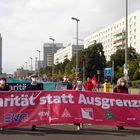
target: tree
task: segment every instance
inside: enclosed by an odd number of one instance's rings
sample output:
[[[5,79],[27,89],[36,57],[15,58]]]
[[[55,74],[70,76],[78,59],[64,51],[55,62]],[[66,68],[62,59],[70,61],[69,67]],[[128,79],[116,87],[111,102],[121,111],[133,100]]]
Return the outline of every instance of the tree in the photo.
[[[97,43],[96,45],[96,43],[92,45],[87,48],[88,49],[83,50],[80,60],[82,60],[83,56],[84,56],[85,59],[86,57],[85,64],[85,73],[86,71],[85,76],[88,77],[92,77],[92,76],[97,74],[97,70],[100,70],[101,71],[101,75],[103,75],[103,69],[105,68],[106,62],[105,56],[104,54],[103,47],[101,43]]]
[[[111,58],[110,62],[107,63],[107,65],[111,66],[111,62],[114,61],[114,62],[115,66],[114,64],[115,77],[117,77],[118,78],[123,76],[123,72],[125,61],[125,49],[118,49],[115,53],[111,55]],[[134,80],[134,76],[135,70],[136,70],[138,66],[138,62],[137,60],[138,54],[134,48],[130,46],[128,49],[128,62],[129,72],[129,76],[130,80]],[[136,76],[135,77],[136,79]]]

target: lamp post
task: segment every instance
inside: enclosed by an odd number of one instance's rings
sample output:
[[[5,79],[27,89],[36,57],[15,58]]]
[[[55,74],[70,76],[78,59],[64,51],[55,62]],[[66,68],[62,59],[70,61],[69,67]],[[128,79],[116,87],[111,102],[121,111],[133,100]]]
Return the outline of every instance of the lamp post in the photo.
[[[35,57],[35,70],[37,73],[38,69],[38,59],[39,58]]]
[[[128,79],[128,61],[127,63],[128,59],[128,55],[127,57],[128,49],[128,0],[126,0],[126,27],[125,40],[125,59],[124,72],[124,76],[126,79],[127,81]]]
[[[52,50],[52,80],[53,82],[54,69],[54,43],[55,39],[51,38],[48,38],[53,41]]]
[[[20,67],[24,69],[24,64]]]
[[[29,63],[25,62],[26,66],[26,70],[27,70],[27,66],[28,64]]]
[[[77,79],[78,77],[79,72],[78,63],[78,23],[80,20],[74,17],[72,17],[72,20],[75,20],[77,23],[77,30],[76,31],[77,35],[77,39],[76,52],[76,69]]]
[[[26,67],[26,78],[27,76],[27,67],[28,63],[26,62],[25,61]]]
[[[83,83],[85,80],[85,67],[86,57],[85,54],[82,58],[83,66]]]
[[[40,69],[40,52],[42,51],[38,50],[35,50],[39,53],[39,57],[38,66],[38,73]]]
[[[30,57],[29,57],[31,60],[31,72],[32,70],[32,59],[34,58]]]

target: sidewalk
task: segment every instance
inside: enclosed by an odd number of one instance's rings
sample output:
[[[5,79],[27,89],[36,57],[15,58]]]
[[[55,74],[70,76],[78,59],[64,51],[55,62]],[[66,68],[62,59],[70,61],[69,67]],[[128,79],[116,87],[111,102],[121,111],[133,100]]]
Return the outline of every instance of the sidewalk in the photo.
[[[130,88],[129,91],[130,94],[138,94],[138,88]],[[140,95],[140,90],[139,93]]]

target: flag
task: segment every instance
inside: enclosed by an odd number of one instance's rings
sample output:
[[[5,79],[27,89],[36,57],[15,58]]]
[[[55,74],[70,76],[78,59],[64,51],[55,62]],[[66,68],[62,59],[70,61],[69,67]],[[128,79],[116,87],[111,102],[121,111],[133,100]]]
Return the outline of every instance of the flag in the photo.
[[[91,80],[92,84],[93,84],[93,88],[96,88],[96,75],[94,75]]]

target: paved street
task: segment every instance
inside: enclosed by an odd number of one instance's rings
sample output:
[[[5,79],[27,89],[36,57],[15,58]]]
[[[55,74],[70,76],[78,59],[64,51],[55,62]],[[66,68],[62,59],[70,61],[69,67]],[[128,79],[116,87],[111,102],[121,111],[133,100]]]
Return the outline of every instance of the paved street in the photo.
[[[116,127],[99,126],[95,126],[91,125],[85,126],[83,130],[77,131],[75,126],[73,125],[53,125],[49,126],[45,125],[47,126],[42,126],[38,127],[36,131],[32,131],[30,130],[32,129],[28,128],[8,129],[0,132],[0,140],[56,140],[54,139],[59,140],[134,140],[139,140],[140,138],[140,129],[135,128],[128,128],[124,129],[126,130],[118,131]]]
[[[31,128],[29,127],[23,128],[7,129],[3,131],[0,131],[0,140],[56,140],[99,140],[134,140],[139,140],[140,136],[140,128],[130,128],[126,127],[126,129],[121,131],[118,131],[116,127],[112,126],[100,126],[86,125],[83,130],[77,131],[75,126],[73,125],[41,125],[43,126],[38,126],[36,131],[31,131]],[[137,89],[130,89],[131,93],[133,94],[137,93]]]

